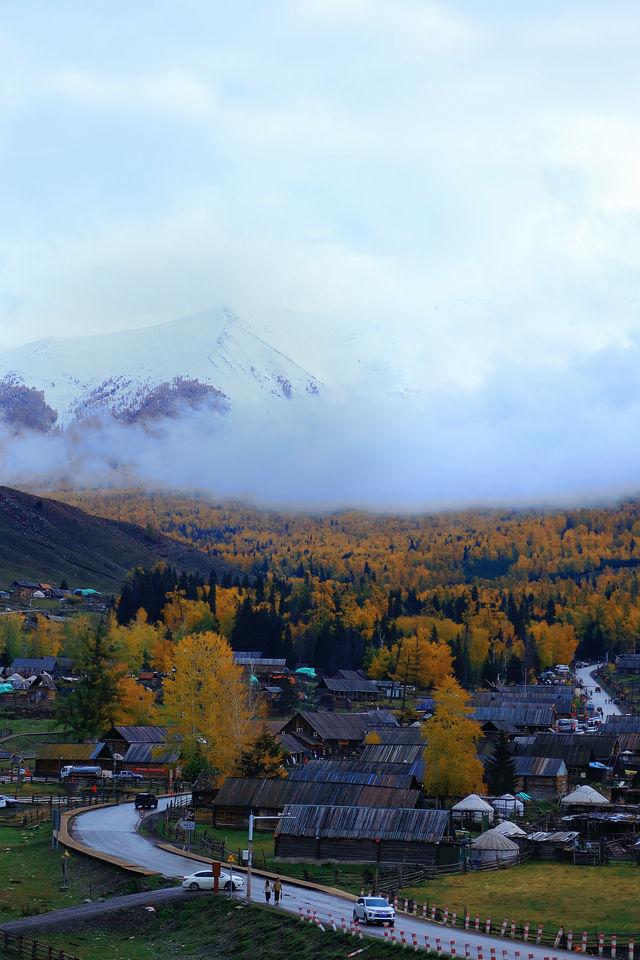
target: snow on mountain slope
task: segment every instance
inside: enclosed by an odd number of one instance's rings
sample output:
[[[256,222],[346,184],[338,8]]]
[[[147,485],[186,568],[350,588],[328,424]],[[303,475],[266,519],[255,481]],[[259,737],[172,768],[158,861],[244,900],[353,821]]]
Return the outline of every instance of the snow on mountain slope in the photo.
[[[184,399],[188,387],[205,385],[220,412],[229,406],[260,406],[263,410],[296,397],[319,394],[320,385],[317,379],[245,327],[229,310],[207,312],[152,327],[78,338],[54,338],[33,342],[0,354],[0,382],[12,382],[43,392],[47,404],[57,412],[60,427],[94,415],[110,413],[122,419],[152,402],[159,411],[158,396]]]

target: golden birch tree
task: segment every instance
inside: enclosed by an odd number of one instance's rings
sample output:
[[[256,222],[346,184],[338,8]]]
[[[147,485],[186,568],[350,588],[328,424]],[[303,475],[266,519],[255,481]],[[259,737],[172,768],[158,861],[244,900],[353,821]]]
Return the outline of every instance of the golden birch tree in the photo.
[[[220,634],[209,632],[185,635],[174,645],[172,677],[165,683],[165,710],[167,722],[173,724],[184,739],[192,746],[199,743],[208,765],[225,776],[234,772],[240,760],[242,750],[255,730],[254,722],[260,711],[261,704],[242,675],[242,668],[233,662],[232,649]]]
[[[424,788],[429,795],[438,797],[463,796],[471,792],[482,793],[486,790],[483,783],[483,765],[475,754],[476,745],[481,736],[481,726],[471,718],[467,693],[452,676],[448,676],[434,692],[435,704],[434,716],[425,723],[423,732],[426,742],[423,756],[425,763]]]

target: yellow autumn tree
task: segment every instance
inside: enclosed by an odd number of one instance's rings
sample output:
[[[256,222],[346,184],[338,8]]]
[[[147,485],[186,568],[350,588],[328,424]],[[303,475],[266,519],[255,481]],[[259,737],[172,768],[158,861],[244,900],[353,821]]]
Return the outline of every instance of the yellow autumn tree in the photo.
[[[425,764],[424,787],[429,795],[438,797],[463,796],[471,792],[482,793],[486,790],[483,783],[483,764],[475,756],[476,745],[481,737],[481,726],[470,717],[470,710],[467,693],[452,676],[447,676],[434,692],[435,704],[434,715],[425,724],[423,732],[426,742],[423,756]]]
[[[210,767],[220,771],[221,779],[235,771],[243,749],[255,731],[255,721],[261,712],[261,701],[253,694],[250,684],[243,679],[241,667],[234,663],[231,647],[220,634],[209,632],[186,635],[179,639],[173,650],[172,675],[166,682],[164,692],[166,722],[173,724],[184,739],[187,749],[200,743],[200,750]]]
[[[216,624],[216,618],[207,603],[201,600],[187,600],[185,591],[177,590],[167,594],[167,602],[162,611],[162,619],[167,629],[171,634],[174,640],[186,634],[197,633],[204,633],[214,628]]]
[[[153,691],[147,689],[130,676],[121,677],[118,685],[121,696],[114,717],[114,724],[145,726],[154,723],[154,709],[155,697]]]
[[[114,613],[110,617],[108,634],[110,649],[114,660],[123,665],[130,671],[134,673],[139,673],[146,656],[152,656],[158,642],[162,641],[163,637],[161,629],[148,623],[147,613],[144,608],[139,608],[135,618],[127,626],[119,625]]]

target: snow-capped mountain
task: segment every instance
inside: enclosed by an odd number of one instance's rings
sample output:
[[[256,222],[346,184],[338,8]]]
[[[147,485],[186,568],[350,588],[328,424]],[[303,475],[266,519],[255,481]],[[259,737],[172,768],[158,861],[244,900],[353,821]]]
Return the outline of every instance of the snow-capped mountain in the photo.
[[[44,426],[30,421],[35,417],[61,427],[92,417],[109,415],[122,422],[176,415],[186,408],[207,405],[221,413],[238,406],[267,408],[320,392],[320,381],[248,329],[229,310],[211,311],[156,326],[110,334],[71,338],[53,338],[36,341],[0,354],[0,415],[20,426]],[[33,400],[37,408],[26,415],[22,408]]]

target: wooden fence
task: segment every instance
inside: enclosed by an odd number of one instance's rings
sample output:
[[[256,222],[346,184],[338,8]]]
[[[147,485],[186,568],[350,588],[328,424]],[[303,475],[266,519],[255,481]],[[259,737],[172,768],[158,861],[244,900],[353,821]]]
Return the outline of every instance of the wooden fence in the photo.
[[[11,933],[4,930],[0,930],[0,941],[4,949],[19,953],[20,955],[29,957],[33,960],[80,960],[77,956],[69,954],[42,942],[33,940],[18,934]]]

